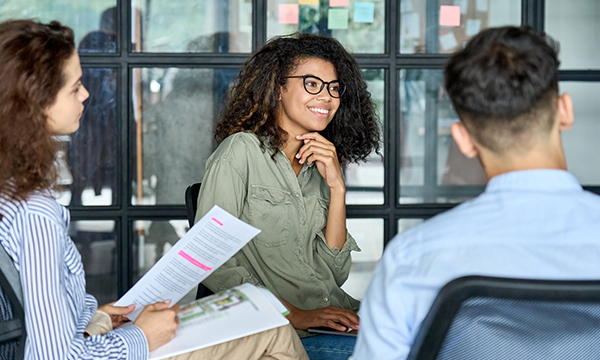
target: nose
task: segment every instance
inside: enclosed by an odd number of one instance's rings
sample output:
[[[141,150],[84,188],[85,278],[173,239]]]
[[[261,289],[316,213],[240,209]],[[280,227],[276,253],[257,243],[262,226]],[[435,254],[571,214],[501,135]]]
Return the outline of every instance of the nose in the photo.
[[[319,94],[317,94],[317,100],[326,101],[331,101],[332,99],[331,95],[330,95],[328,90],[325,86]]]
[[[87,98],[88,99],[90,94],[89,93],[86,88],[82,85],[81,84],[80,95],[80,102],[84,102]]]

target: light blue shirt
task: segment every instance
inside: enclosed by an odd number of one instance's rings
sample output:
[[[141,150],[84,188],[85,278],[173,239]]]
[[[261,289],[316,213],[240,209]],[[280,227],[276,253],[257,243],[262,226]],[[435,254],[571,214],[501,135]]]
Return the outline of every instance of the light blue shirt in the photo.
[[[453,279],[467,275],[481,275],[520,278],[547,279],[600,279],[600,196],[584,191],[576,179],[568,172],[557,170],[529,170],[499,175],[491,179],[482,195],[432,219],[395,237],[388,246],[376,269],[374,276],[361,307],[361,328],[352,360],[368,360],[405,359],[422,322],[441,287]]]

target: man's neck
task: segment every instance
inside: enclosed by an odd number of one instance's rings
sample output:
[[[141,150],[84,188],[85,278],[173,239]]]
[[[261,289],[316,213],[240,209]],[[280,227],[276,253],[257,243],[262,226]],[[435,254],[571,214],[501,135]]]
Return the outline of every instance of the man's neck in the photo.
[[[495,176],[510,172],[539,169],[550,169],[567,170],[565,154],[561,146],[557,147],[536,147],[524,154],[510,153],[511,154],[500,155],[487,151],[480,151],[480,158],[486,172],[488,180]]]

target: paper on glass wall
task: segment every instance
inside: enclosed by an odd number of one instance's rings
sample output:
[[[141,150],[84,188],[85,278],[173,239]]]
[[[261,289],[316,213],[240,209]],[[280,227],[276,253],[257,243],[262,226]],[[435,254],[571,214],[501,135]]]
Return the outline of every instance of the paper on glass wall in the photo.
[[[402,14],[401,21],[401,34],[402,38],[411,39],[415,38],[420,38],[421,34],[420,33],[420,16],[417,12],[408,13]]]
[[[299,4],[302,5],[319,5],[319,0],[299,0]]]
[[[461,14],[467,14],[468,10],[468,0],[454,0],[454,5],[460,7],[460,10]]]
[[[367,23],[373,23],[374,19],[374,2],[355,2],[354,5],[354,22]]]
[[[449,32],[449,33],[442,35],[440,35],[439,40],[441,46],[444,51],[447,51],[452,49],[456,47],[458,44],[457,40],[453,32]]]
[[[481,20],[479,19],[468,19],[466,23],[466,34],[467,36],[471,36],[475,35],[480,32],[481,26]]]
[[[279,13],[278,22],[281,24],[298,24],[299,20],[299,4],[279,4]]]
[[[488,10],[488,0],[476,0],[476,7],[477,11],[482,12],[487,12]]]
[[[349,21],[349,13],[348,9],[328,9],[328,29],[332,30],[337,29],[347,29]]]

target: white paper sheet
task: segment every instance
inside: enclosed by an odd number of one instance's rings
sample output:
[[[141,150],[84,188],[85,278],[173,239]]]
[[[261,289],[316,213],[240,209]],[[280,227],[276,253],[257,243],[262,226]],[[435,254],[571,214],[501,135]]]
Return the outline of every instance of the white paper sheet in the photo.
[[[488,10],[488,0],[476,0],[476,8],[478,12],[487,12]]]
[[[250,284],[243,284],[233,288],[191,303],[187,306],[182,308],[183,311],[179,313],[179,326],[177,330],[176,337],[167,344],[157,349],[149,354],[149,360],[157,360],[186,353],[240,338],[288,324],[288,320],[283,316],[278,308],[265,296],[269,291]]]
[[[449,32],[449,33],[442,35],[440,35],[439,39],[441,46],[444,51],[447,51],[452,49],[456,47],[458,44],[457,40],[453,32]]]
[[[401,32],[402,30],[401,36],[406,39],[416,39],[420,37],[420,15],[415,12],[409,13],[402,14],[401,19]]]
[[[475,35],[480,32],[481,27],[481,23],[482,23],[480,19],[468,19],[466,25],[466,34],[467,36],[471,36]]]
[[[247,243],[261,231],[243,222],[216,205],[199,221],[121,298],[114,306],[127,306],[131,304],[137,305],[133,312],[127,317],[134,321],[146,305],[168,300],[174,305],[194,287],[237,252]]]
[[[462,15],[467,14],[468,10],[468,0],[454,0],[454,5],[456,6],[460,6],[460,11]]]

